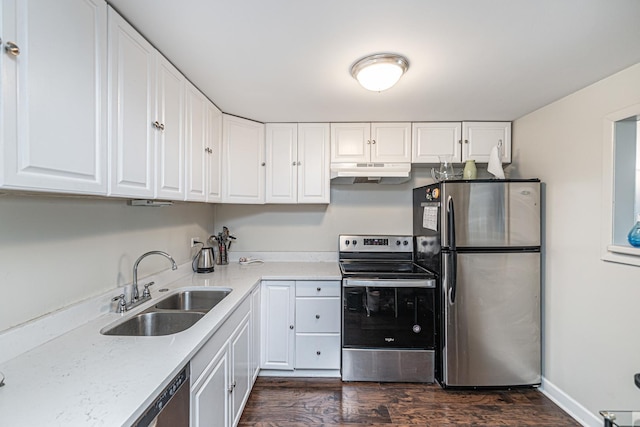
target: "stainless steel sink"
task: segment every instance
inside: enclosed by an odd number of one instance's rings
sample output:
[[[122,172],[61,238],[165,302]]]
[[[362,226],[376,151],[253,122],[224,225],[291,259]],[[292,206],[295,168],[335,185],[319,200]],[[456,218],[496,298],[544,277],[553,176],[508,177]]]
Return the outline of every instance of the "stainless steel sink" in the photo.
[[[151,312],[143,312],[133,317],[122,323],[102,331],[103,335],[147,336],[158,336],[174,334],[185,330],[192,326],[206,314],[199,312],[188,312],[176,311],[172,312],[162,311],[153,311]]]
[[[174,334],[185,330],[191,327],[209,311],[224,299],[233,290],[226,288],[187,290],[166,296],[158,301],[155,305],[124,321],[102,329],[100,334],[107,335],[134,336],[158,336]]]
[[[165,310],[174,310],[193,311],[208,312],[225,298],[231,291],[231,289],[203,289],[201,290],[192,290],[184,291],[168,296],[157,303],[154,308]]]

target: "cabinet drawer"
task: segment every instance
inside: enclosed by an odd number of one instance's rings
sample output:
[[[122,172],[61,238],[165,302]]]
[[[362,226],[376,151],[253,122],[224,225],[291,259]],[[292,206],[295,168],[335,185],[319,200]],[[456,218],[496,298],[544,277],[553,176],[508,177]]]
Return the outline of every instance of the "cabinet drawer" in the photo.
[[[330,297],[332,298],[313,298],[296,298],[296,312],[295,316],[296,322],[296,332],[308,333],[311,332],[327,332],[336,333],[340,331],[340,298]]]
[[[295,369],[340,369],[340,338],[339,334],[299,334],[296,334],[296,356]]]
[[[340,281],[296,281],[296,297],[340,297]]]

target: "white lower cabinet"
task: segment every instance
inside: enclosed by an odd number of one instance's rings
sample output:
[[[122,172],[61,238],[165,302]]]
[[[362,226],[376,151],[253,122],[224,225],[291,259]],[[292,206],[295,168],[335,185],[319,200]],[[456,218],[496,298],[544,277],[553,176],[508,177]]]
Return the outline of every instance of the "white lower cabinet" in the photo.
[[[262,359],[261,368],[267,370],[294,371],[306,376],[310,370],[340,370],[340,309],[340,281],[328,281],[307,280],[303,281],[262,281]]]
[[[262,312],[261,333],[262,337],[261,348],[261,369],[293,370],[294,345],[295,333],[294,319],[295,313],[295,281],[262,281]]]
[[[191,427],[203,427],[207,426],[224,427],[237,426],[252,387],[251,356],[252,352],[251,329],[251,298],[246,298],[239,308],[232,314],[194,357],[191,361]]]

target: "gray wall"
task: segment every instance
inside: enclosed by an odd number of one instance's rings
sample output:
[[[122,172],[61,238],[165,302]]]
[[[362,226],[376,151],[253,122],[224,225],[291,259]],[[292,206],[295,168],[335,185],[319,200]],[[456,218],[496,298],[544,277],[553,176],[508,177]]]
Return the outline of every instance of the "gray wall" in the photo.
[[[190,258],[189,237],[206,236],[213,230],[213,205],[185,203],[159,208],[127,206],[124,200],[57,197],[42,195],[23,195],[2,194],[0,198],[0,301],[0,331],[11,327],[131,282],[133,264],[140,255],[149,250],[164,250],[171,254],[179,264]],[[139,278],[171,267],[163,257],[149,257],[139,264]]]
[[[633,384],[633,374],[640,371],[640,341],[638,333],[638,303],[640,299],[640,268],[602,261],[602,200],[607,189],[603,188],[604,117],[609,114],[640,102],[640,63],[519,119],[513,123],[514,157],[520,177],[537,176],[546,184],[545,213],[544,302],[544,377],[594,414],[601,409],[637,409],[640,392]]]

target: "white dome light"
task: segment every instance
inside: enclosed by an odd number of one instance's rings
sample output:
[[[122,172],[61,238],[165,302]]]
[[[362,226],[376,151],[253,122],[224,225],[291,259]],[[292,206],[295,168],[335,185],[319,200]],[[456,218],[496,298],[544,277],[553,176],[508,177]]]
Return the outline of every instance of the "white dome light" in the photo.
[[[365,57],[356,62],[351,68],[351,74],[365,89],[378,92],[389,89],[397,83],[402,75],[406,72],[409,66],[408,60],[400,55],[384,53],[385,54],[377,54]]]

